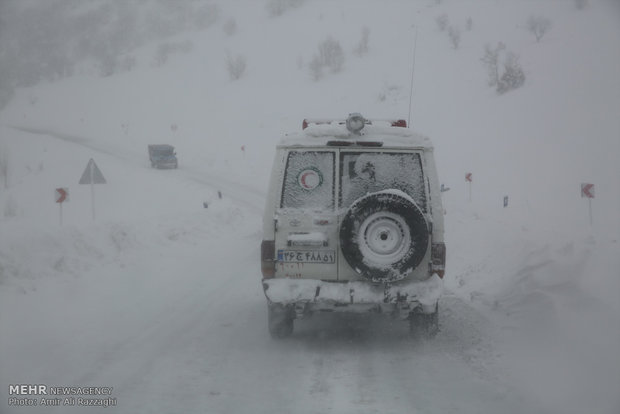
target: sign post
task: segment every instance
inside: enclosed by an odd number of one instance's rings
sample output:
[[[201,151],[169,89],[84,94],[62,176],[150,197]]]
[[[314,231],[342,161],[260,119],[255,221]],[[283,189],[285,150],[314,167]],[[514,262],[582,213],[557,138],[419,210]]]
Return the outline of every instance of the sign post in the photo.
[[[590,225],[591,227],[593,223],[592,216],[591,200],[595,197],[595,191],[594,184],[588,183],[582,183],[581,186],[581,197],[584,198],[588,198],[589,206],[589,215]]]
[[[69,193],[68,188],[56,188],[54,194],[55,202],[59,204],[59,222],[62,227],[63,222],[62,203],[69,200]]]
[[[473,173],[469,172],[465,174],[465,179],[467,183],[468,181],[469,193],[469,200],[471,203],[471,192],[472,174]]]
[[[79,181],[79,184],[90,184],[91,188],[91,199],[92,215],[92,219],[95,220],[95,205],[94,184],[105,184],[106,180],[92,158],[91,158],[88,163]]]

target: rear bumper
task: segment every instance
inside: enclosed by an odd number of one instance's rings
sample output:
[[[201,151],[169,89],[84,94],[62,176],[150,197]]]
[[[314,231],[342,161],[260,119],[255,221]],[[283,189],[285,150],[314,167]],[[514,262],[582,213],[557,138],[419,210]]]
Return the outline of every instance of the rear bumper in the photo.
[[[264,293],[270,303],[294,306],[298,317],[317,311],[330,312],[363,312],[402,313],[407,314],[415,309],[419,309],[424,313],[431,313],[435,311],[435,306],[443,291],[443,281],[436,274],[424,281],[413,281],[390,284],[374,284],[357,281],[343,283],[304,279],[263,279],[263,285]]]

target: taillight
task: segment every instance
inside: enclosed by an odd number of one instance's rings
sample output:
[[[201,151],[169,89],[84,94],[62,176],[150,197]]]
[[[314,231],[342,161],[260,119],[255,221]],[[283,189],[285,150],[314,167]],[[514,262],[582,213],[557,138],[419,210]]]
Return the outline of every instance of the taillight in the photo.
[[[446,248],[444,243],[432,243],[431,250],[431,273],[437,273],[440,278],[443,278],[445,270]]]
[[[261,269],[263,278],[273,278],[275,275],[275,241],[271,240],[263,240],[261,244]]]

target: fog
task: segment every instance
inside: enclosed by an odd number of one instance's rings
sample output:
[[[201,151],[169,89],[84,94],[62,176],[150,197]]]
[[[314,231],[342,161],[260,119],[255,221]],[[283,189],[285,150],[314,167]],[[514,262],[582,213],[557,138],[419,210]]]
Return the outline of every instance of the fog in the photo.
[[[110,387],[110,393],[92,397],[109,402],[106,412],[251,412],[608,413],[620,411],[620,244],[620,79],[620,4],[616,1],[470,1],[450,0],[386,1],[268,0],[263,1],[133,0],[1,0],[0,5],[0,407],[2,413],[80,412],[100,409],[77,404],[43,407],[41,399],[60,395],[14,395],[11,384],[40,384],[50,387]],[[440,332],[432,341],[409,337],[406,324],[383,315],[324,315],[296,321],[293,337],[279,341],[269,338],[259,259],[263,209],[275,145],[283,134],[300,129],[303,118],[343,118],[353,111],[372,119],[401,118],[433,141],[440,181],[451,190],[442,193],[446,227],[447,265],[440,307]],[[150,169],[147,144],[173,144],[180,162],[177,170]],[[92,157],[107,181],[93,187],[77,183]],[[531,26],[532,17],[548,22],[538,39]],[[69,201],[55,204],[54,189],[67,188]],[[498,50],[495,79],[485,50]],[[581,197],[582,183],[594,183],[594,199]]]

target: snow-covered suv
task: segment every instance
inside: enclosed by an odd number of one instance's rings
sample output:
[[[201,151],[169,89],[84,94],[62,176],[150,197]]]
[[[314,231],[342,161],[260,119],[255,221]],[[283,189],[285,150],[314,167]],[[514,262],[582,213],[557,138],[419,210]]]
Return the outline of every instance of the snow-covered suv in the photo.
[[[338,312],[382,312],[410,321],[412,332],[434,335],[438,329],[438,300],[442,291],[446,249],[443,237],[443,211],[432,147],[429,139],[407,128],[405,120],[383,121],[370,121],[356,113],[349,115],[346,121],[304,120],[301,132],[286,135],[277,147],[265,208],[261,249],[262,284],[268,303],[268,328],[273,337],[285,337],[292,333],[294,320],[319,311]]]

